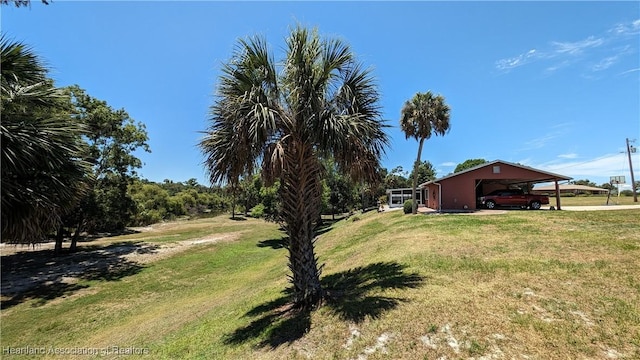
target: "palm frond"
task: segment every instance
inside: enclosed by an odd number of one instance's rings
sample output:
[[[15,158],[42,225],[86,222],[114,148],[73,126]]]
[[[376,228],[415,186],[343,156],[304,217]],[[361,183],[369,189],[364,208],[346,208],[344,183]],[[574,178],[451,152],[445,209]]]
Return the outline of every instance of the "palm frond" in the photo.
[[[32,84],[42,82],[47,80],[47,68],[43,62],[38,58],[33,49],[23,43],[9,40],[4,34],[0,38],[0,71],[2,79],[2,86],[3,88],[9,84],[14,84],[19,82],[23,84]]]
[[[223,68],[217,91],[217,100],[210,110],[210,127],[199,146],[205,155],[205,163],[212,183],[231,182],[244,174],[251,173],[258,159],[262,156],[265,146],[278,130],[281,119],[277,101],[279,95],[276,69],[265,41],[258,37],[247,40],[241,40],[235,50],[231,60]]]
[[[417,140],[422,139],[428,139],[434,134],[439,135],[443,135],[450,130],[449,118],[450,108],[445,102],[444,96],[439,95],[435,95],[430,91],[423,93],[418,93],[404,104],[401,113],[400,125],[407,139],[411,137]]]
[[[82,159],[87,150],[81,136],[86,133],[84,127],[72,118],[69,109],[69,98],[46,77],[47,71],[35,54],[23,44],[12,42],[3,37],[0,41],[1,65],[1,114],[0,133],[2,140],[1,168],[2,178],[2,239],[10,242],[27,243],[40,241],[46,232],[59,222],[61,216],[71,209],[83,194],[90,169],[90,165]]]

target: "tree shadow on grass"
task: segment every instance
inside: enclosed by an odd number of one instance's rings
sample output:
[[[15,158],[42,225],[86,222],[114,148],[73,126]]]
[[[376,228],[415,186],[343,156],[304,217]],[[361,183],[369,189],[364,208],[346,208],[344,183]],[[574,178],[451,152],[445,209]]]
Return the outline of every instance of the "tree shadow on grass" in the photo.
[[[394,308],[407,299],[380,294],[390,289],[400,290],[410,288],[417,288],[423,284],[424,278],[416,273],[407,273],[403,270],[407,267],[396,262],[380,262],[323,277],[321,281],[325,294],[325,301],[323,305],[343,320],[359,323],[368,318],[379,318],[381,314]],[[304,336],[311,327],[310,311],[298,309],[292,306],[291,299],[291,289],[286,289],[281,297],[256,307],[247,312],[244,316],[248,318],[256,318],[246,326],[237,329],[232,333],[227,335],[223,341],[227,344],[241,344],[256,338],[265,338],[257,346],[276,348],[283,344],[292,342]]]
[[[90,242],[101,239],[106,238],[136,234],[142,233],[141,231],[129,228],[126,228],[118,231],[108,232],[100,232],[93,234],[89,234],[85,236],[79,236],[78,243]],[[54,239],[50,239],[53,241]]]
[[[326,301],[332,312],[344,320],[359,323],[368,317],[376,319],[384,312],[393,309],[401,302],[406,301],[403,298],[379,295],[385,290],[392,289],[400,290],[410,288],[417,288],[423,284],[424,278],[417,273],[408,273],[404,271],[407,266],[394,262],[379,262],[363,267],[358,267],[347,271],[329,275],[322,279],[323,286],[326,291]]]
[[[24,251],[9,255],[2,256],[1,269],[2,275],[0,289],[2,296],[0,308],[5,309],[31,299],[35,299],[34,306],[44,305],[51,300],[69,295],[88,286],[76,283],[81,280],[115,281],[139,272],[143,266],[127,258],[126,255],[152,253],[157,251],[158,246],[143,243],[121,242],[103,246],[82,246],[78,252],[55,257],[53,250]]]
[[[333,230],[333,226],[338,222],[347,217],[343,216],[339,216],[341,217],[336,217],[336,219],[323,219],[321,223],[319,224],[318,225],[315,231],[315,236],[319,236]]]
[[[332,230],[333,228],[333,223],[329,223],[331,224],[326,224],[320,225],[316,228],[315,232],[315,236],[319,236],[328,232]]]
[[[288,237],[284,237],[271,239],[260,241],[258,242],[257,246],[260,247],[264,248],[265,247],[269,247],[273,249],[282,249],[287,248],[288,244]]]

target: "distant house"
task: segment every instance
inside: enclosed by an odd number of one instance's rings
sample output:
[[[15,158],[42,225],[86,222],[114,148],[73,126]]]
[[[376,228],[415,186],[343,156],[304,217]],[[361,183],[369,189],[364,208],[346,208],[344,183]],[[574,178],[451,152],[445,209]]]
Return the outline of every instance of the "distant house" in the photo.
[[[412,188],[398,188],[396,189],[390,189],[386,190],[388,204],[389,208],[402,207],[405,201],[412,199]],[[419,187],[416,190],[416,194],[417,204],[420,206],[424,206],[425,202],[423,201],[424,197],[424,190]]]
[[[576,195],[580,194],[603,195],[607,195],[610,190],[597,187],[593,187],[582,185],[568,184],[559,185],[559,190],[560,194],[564,194],[571,193]],[[540,194],[553,195],[556,190],[554,185],[550,185],[546,186],[537,186],[533,188],[533,192]]]
[[[478,198],[489,193],[494,190],[512,188],[531,189],[535,183],[555,182],[554,190],[559,196],[559,188],[558,181],[570,180],[570,177],[552,173],[500,160],[485,163],[472,168],[421,184],[425,197],[425,205],[430,208],[440,210],[472,210],[480,208]],[[560,210],[560,197],[556,196],[556,207]]]

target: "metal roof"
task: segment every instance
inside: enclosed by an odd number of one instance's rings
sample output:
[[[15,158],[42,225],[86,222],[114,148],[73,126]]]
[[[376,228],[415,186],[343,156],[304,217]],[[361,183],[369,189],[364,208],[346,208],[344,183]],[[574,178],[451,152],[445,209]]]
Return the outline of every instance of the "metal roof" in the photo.
[[[601,191],[608,192],[609,190],[607,189],[582,185],[568,184],[561,184],[563,185],[559,185],[559,190],[573,190],[596,191]],[[550,186],[535,187],[531,190],[536,191],[555,191],[555,185],[548,185]]]
[[[443,180],[462,175],[485,167],[492,166],[499,163],[535,172],[549,176],[549,180],[553,179],[562,180],[569,180],[573,178],[562,175],[540,170],[530,167],[501,160],[493,160],[495,161],[488,162],[456,173],[450,174],[441,178],[433,180],[420,184],[419,187],[422,187],[429,184],[437,183]]]

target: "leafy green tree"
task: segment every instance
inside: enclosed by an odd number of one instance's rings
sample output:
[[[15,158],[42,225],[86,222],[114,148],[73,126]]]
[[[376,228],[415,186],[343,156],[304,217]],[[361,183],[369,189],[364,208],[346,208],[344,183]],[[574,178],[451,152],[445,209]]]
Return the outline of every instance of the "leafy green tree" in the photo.
[[[484,164],[488,162],[484,159],[480,158],[476,159],[468,159],[461,163],[457,165],[455,169],[454,168],[454,173],[456,173]]]
[[[322,164],[324,168],[323,183],[324,188],[323,193],[323,214],[331,213],[334,220],[336,213],[342,213],[346,212],[356,204],[357,200],[357,189],[349,177],[340,172],[335,162],[332,158],[322,159]]]
[[[404,169],[400,166],[396,167],[387,173],[385,168],[384,174],[385,172],[386,174],[383,179],[384,184],[386,189],[408,188],[411,184],[407,178],[407,173],[402,170]]]
[[[21,43],[9,41],[3,36],[0,41],[1,55],[1,125],[0,129],[2,145],[1,165],[2,219],[2,240],[14,243],[32,243],[40,241],[51,231],[59,227],[63,216],[73,209],[85,191],[85,185],[89,178],[89,165],[81,159],[84,149],[81,136],[86,133],[84,127],[70,116],[68,101],[63,92],[56,88],[47,76],[47,69],[29,47]]]
[[[386,195],[385,179],[386,179],[388,173],[386,168],[385,168],[381,166],[377,169],[378,177],[381,181],[377,183],[374,189],[374,196],[378,199]]]
[[[263,215],[264,219],[268,221],[279,222],[281,221],[280,215],[281,211],[281,204],[278,195],[280,187],[280,183],[277,179],[275,183],[270,186],[263,186],[260,190],[260,203],[263,207]]]
[[[195,178],[189,178],[185,183],[186,186],[190,188],[197,188],[200,186]]]
[[[199,185],[197,189],[198,191],[198,198],[199,210],[202,209],[199,213],[206,214],[216,214],[228,211],[230,204],[230,199],[224,195],[224,190],[219,187],[215,187],[209,188],[202,185]]]
[[[163,189],[160,185],[149,182],[134,181],[129,187],[129,192],[130,196],[136,204],[137,208],[132,219],[133,224],[141,226],[158,222],[166,218],[170,210],[174,211],[178,207],[182,208],[182,204],[171,204],[171,198],[167,190]]]
[[[175,195],[181,191],[185,189],[185,185],[181,182],[175,182],[172,180],[168,179],[164,179],[162,183],[160,184],[159,185],[168,192],[171,196]]]
[[[576,180],[571,182],[575,185],[580,185],[592,187],[596,187],[597,186],[596,183],[592,182],[587,179],[583,179],[579,180]]]
[[[601,188],[609,190],[611,192],[616,190],[616,188],[615,186],[608,182],[606,183],[604,183],[599,186]]]
[[[244,209],[244,215],[247,216],[250,209],[260,203],[260,190],[262,187],[262,182],[261,177],[258,173],[253,175],[244,177],[239,183],[238,200]]]
[[[349,47],[342,40],[321,38],[316,31],[295,27],[287,38],[284,59],[276,64],[264,38],[257,37],[239,41],[231,60],[223,67],[217,90],[217,97],[211,109],[210,126],[200,146],[205,155],[205,162],[212,183],[232,183],[244,174],[251,173],[254,166],[261,162],[263,175],[268,184],[275,179],[280,179],[281,220],[288,237],[289,265],[293,287],[293,301],[298,307],[311,308],[319,303],[324,296],[320,281],[320,273],[314,248],[316,229],[320,215],[322,192],[322,167],[319,159],[332,155],[340,171],[358,179],[375,180],[380,157],[387,142],[380,110],[378,92],[369,71],[356,61]]]
[[[377,182],[372,183],[366,182],[360,182],[356,188],[356,193],[359,198],[360,206],[363,213],[369,208],[377,205],[378,198],[376,196],[376,186],[375,186]]]
[[[87,132],[84,137],[88,147],[86,158],[92,165],[95,182],[92,183],[90,196],[96,200],[82,203],[93,205],[77,208],[79,221],[75,226],[77,230],[84,228],[90,231],[121,231],[131,222],[136,211],[136,202],[129,196],[128,187],[137,175],[135,170],[142,166],[142,161],[135,156],[135,152],[139,149],[149,152],[148,137],[144,124],[135,122],[124,109],[115,110],[104,101],[91,97],[82,89],[77,86],[65,88],[73,106],[75,119],[87,128]]]
[[[128,193],[136,205],[136,211],[129,225],[144,226],[161,221],[174,219],[181,216],[196,217],[209,214],[216,214],[227,210],[230,201],[222,195],[223,191],[216,187],[212,188],[198,184],[195,179],[189,179],[185,183],[173,181],[166,179],[161,183],[157,183],[142,179],[134,179],[129,186]]]
[[[395,168],[391,169],[392,170],[388,173],[400,176],[406,178],[409,174],[409,172],[405,170],[404,170],[402,166],[396,166]]]
[[[416,139],[419,143],[417,158],[414,164],[414,168],[412,182],[413,193],[412,198],[413,209],[412,214],[417,214],[417,203],[415,194],[417,185],[418,168],[421,163],[421,155],[424,141],[434,135],[443,135],[450,130],[449,120],[450,116],[450,108],[445,102],[444,96],[439,95],[435,95],[430,91],[424,93],[416,93],[413,98],[405,103],[401,112],[400,125],[407,139],[411,137]]]
[[[431,180],[435,179],[436,175],[436,172],[432,164],[428,161],[422,161],[417,168],[417,184],[421,184]],[[414,173],[412,172],[409,176],[410,180],[414,178]]]

